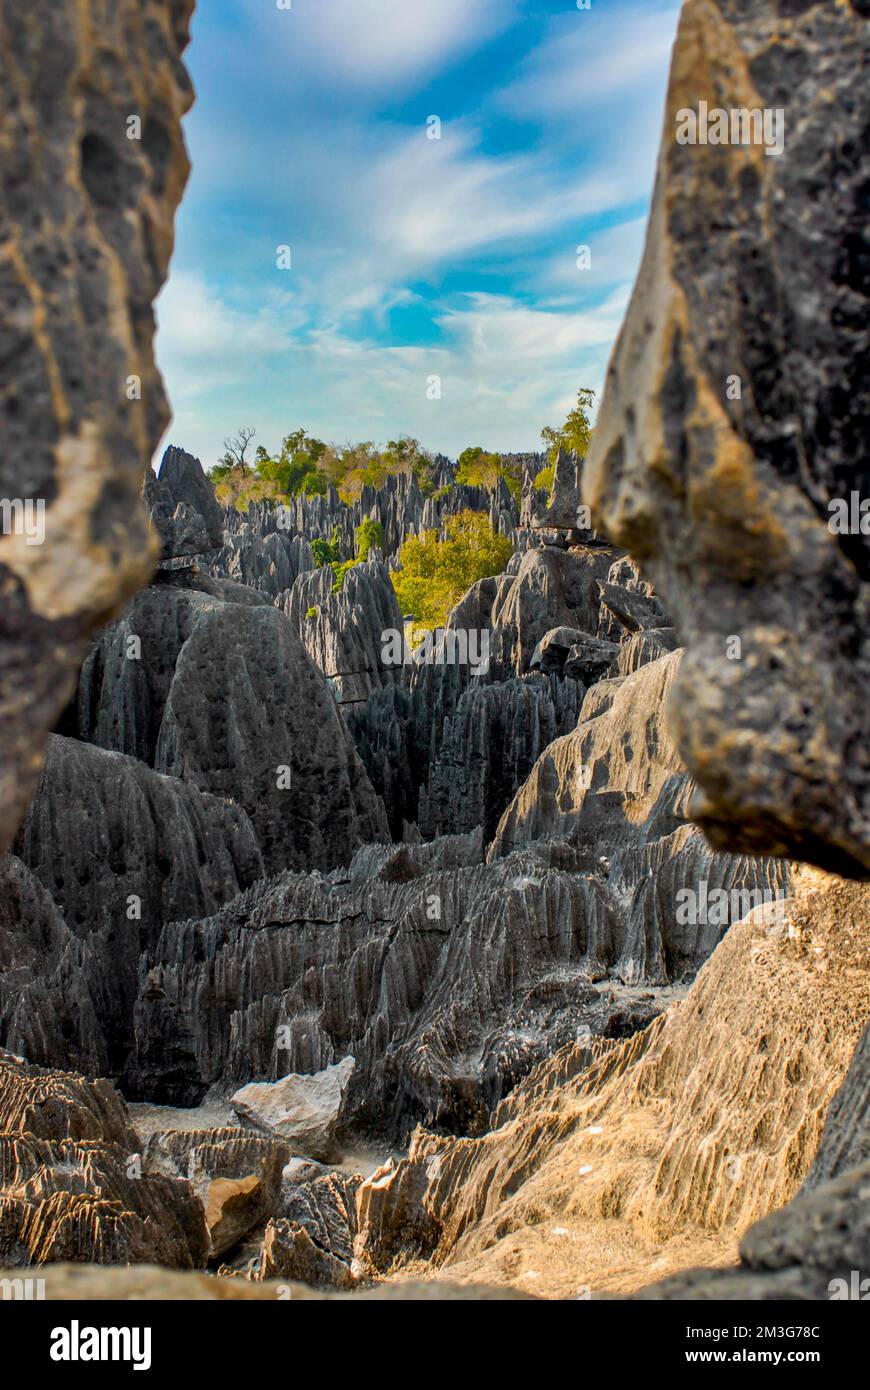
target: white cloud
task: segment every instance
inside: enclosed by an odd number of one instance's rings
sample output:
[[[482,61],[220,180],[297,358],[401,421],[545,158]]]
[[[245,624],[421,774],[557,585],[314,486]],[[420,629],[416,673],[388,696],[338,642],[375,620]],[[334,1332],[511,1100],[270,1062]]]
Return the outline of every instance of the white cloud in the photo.
[[[609,12],[603,9],[572,17],[570,29],[566,20],[561,20],[554,32],[525,59],[518,79],[502,90],[497,103],[518,116],[550,116],[573,117],[580,112],[606,105],[628,105],[653,93],[659,103],[668,71],[668,61],[677,27],[679,5],[657,10],[645,8],[624,8]]]
[[[557,313],[523,305],[508,297],[480,294],[466,296],[469,307],[446,313],[440,321],[476,370],[488,370],[495,376],[503,369],[508,375],[518,375],[530,361],[564,361],[581,350],[605,346],[613,341],[622,319],[628,298],[628,288],[623,288],[610,295],[601,306],[572,313]]]
[[[258,441],[271,446],[298,424],[329,439],[388,438],[408,430],[430,447],[455,453],[472,441],[503,449],[536,447],[540,426],[563,418],[581,384],[599,389],[639,256],[644,222],[634,215],[651,183],[675,10],[594,8],[552,20],[543,43],[523,60],[516,82],[493,98],[482,97],[474,122],[442,112],[442,140],[426,139],[427,95],[403,109],[404,123],[377,118],[374,109],[408,84],[424,85],[447,62],[516,19],[517,5],[494,0],[293,0],[293,11],[273,11],[268,0],[239,0],[257,29],[238,52],[238,82],[228,103],[214,101],[197,129],[190,200],[182,212],[186,266],[208,266],[208,275],[177,268],[159,302],[158,354],[180,413],[172,436],[208,461],[218,457],[222,438],[244,420],[258,427]],[[430,303],[438,346],[396,346],[387,337],[391,309]],[[457,269],[468,286],[478,267],[514,293],[447,294],[438,288]],[[522,149],[492,153],[490,118],[526,121]],[[291,244],[294,270],[283,276],[274,270],[274,247]],[[436,372],[444,381],[441,401],[426,400],[426,379]],[[592,270],[577,270],[576,246],[592,246]]]
[[[293,79],[304,86],[333,84],[358,88],[376,88],[379,93],[398,89],[428,73],[434,75],[445,63],[510,26],[517,16],[517,0],[293,0],[292,10],[278,11],[262,0],[247,0],[263,49],[291,65]]]
[[[265,301],[250,308],[234,307],[199,274],[177,270],[173,274],[156,302],[156,315],[158,324],[157,357],[165,371],[169,360],[173,368],[183,368],[193,373],[202,372],[201,386],[206,389],[215,384],[215,371],[222,380],[239,379],[261,359],[287,349],[293,341],[293,333],[304,321],[304,315],[295,309],[291,294],[277,289],[266,294]]]
[[[332,327],[315,330],[303,341],[263,334],[270,347],[253,382],[223,389],[224,374],[231,381],[237,358],[233,338],[212,340],[213,364],[203,379],[207,393],[191,412],[184,392],[176,403],[178,412],[170,437],[208,462],[218,457],[223,438],[243,421],[257,424],[257,442],[275,447],[286,432],[299,425],[336,442],[366,438],[382,443],[399,432],[410,432],[434,449],[456,454],[473,441],[501,449],[536,448],[541,425],[561,421],[582,384],[600,388],[608,349],[621,319],[627,291],[621,290],[590,310],[568,314],[532,308],[508,296],[480,294],[461,296],[438,317],[444,336],[439,346],[392,346],[343,334]],[[441,399],[428,400],[428,382],[436,374],[442,381]],[[212,301],[210,323],[226,321],[225,305]],[[216,342],[223,342],[223,360],[217,352]]]

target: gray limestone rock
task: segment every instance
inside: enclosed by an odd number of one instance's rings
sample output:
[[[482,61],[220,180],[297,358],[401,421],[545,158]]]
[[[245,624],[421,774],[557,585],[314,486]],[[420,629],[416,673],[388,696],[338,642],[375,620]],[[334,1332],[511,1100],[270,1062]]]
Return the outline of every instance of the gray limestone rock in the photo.
[[[0,739],[0,853],[7,850],[37,785],[46,738],[69,701],[89,635],[146,580],[156,557],[140,495],[143,476],[168,419],[168,408],[152,348],[155,298],[164,282],[173,244],[173,216],[189,172],[180,123],[193,98],[182,60],[194,0],[121,0],[110,6],[90,0],[71,6],[42,1],[1,0],[0,13],[5,79],[0,86],[0,243],[3,253],[0,275],[3,445],[0,461]],[[141,140],[128,140],[130,112],[142,118]]]
[[[866,4],[774,4],[767,0],[686,0],[673,54],[656,185],[644,254],[629,310],[613,354],[584,477],[584,491],[596,524],[633,554],[663,595],[687,653],[673,700],[676,740],[699,789],[693,815],[719,847],[803,858],[846,876],[870,875],[870,722],[868,637],[870,532],[856,514],[867,493],[868,352],[870,323],[865,227],[870,91],[860,77],[870,43]],[[678,143],[677,114],[704,101],[716,109],[781,111],[785,144],[778,158],[754,144]]]
[[[262,861],[250,821],[243,810],[177,779],[159,775],[137,760],[56,735],[52,737],[37,794],[16,841],[17,853],[48,894],[9,926],[12,955],[17,959],[33,934],[32,908],[55,940],[54,950],[30,966],[41,975],[40,995],[55,971],[69,977],[74,992],[68,1001],[83,1010],[69,1041],[77,1036],[88,1060],[121,1072],[132,1037],[132,1012],[140,951],[155,938],[162,924],[179,916],[210,912],[263,875]],[[48,1017],[25,1028],[13,990],[3,1024],[15,1037],[28,1038],[28,1055],[33,1062],[57,1062],[59,1049],[47,999],[42,995],[40,1012]]]
[[[290,621],[276,609],[225,604],[202,613],[180,651],[162,717],[154,761],[157,769],[236,803],[248,812],[269,873],[288,866],[325,868],[348,861],[360,844],[386,836],[384,810],[370,783],[324,679],[309,658]]]

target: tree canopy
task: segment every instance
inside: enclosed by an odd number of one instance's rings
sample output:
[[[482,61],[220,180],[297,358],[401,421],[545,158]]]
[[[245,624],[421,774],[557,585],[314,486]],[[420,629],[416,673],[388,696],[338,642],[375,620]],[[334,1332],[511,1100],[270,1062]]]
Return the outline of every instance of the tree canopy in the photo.
[[[588,388],[579,388],[577,402],[570,412],[562,427],[557,429],[547,426],[541,431],[541,437],[547,448],[550,461],[555,462],[560,448],[584,458],[588,451],[592,430],[589,414],[595,398],[595,392]]]
[[[421,537],[408,537],[400,551],[401,569],[391,576],[401,609],[413,617],[416,626],[431,629],[443,625],[449,612],[476,580],[500,573],[513,552],[511,540],[494,532],[486,514],[466,510],[446,520],[446,538],[440,541],[437,531],[428,531]]]

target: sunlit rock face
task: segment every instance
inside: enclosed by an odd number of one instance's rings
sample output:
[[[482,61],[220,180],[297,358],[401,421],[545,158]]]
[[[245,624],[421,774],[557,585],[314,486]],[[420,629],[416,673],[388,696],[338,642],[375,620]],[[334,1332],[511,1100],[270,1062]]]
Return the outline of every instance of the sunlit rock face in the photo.
[[[193,98],[182,60],[194,0],[120,0],[110,6],[87,0],[74,6],[1,0],[0,14],[5,80],[0,91],[0,161],[4,170],[0,214],[0,346],[4,443],[0,465],[0,498],[9,504],[0,535],[0,731],[4,752],[0,776],[0,850],[6,849],[35,789],[46,736],[72,692],[87,633],[145,579],[155,556],[139,496],[145,471],[168,419],[168,408],[152,352],[153,301],[164,281],[173,244],[173,217],[189,171],[179,121]]]
[[[870,94],[860,75],[869,40],[866,3],[772,5],[768,0],[688,0],[683,9],[671,72],[655,195],[641,270],[614,354],[583,484],[596,526],[638,558],[661,592],[687,652],[672,699],[673,724],[681,752],[701,789],[692,813],[721,847],[792,855],[858,878],[870,873],[870,726],[868,624],[870,517],[866,424],[870,393],[865,365],[870,327],[866,238]],[[761,113],[750,142],[730,143],[750,111]]]
[[[89,1081],[75,1073],[43,1070],[0,1056],[0,1172],[4,1181],[0,1197],[0,1261],[17,1268],[65,1260],[106,1263],[155,1263],[187,1269],[204,1265],[208,1248],[208,1237],[202,1204],[187,1181],[141,1170],[139,1141],[122,1098],[107,1080]]]

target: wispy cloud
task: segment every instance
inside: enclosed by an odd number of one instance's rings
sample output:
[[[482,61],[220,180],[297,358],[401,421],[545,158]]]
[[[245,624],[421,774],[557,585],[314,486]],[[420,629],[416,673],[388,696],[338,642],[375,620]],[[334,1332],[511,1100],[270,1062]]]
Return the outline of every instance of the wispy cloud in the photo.
[[[435,449],[458,451],[473,438],[492,447],[533,447],[544,420],[554,421],[580,384],[599,385],[640,253],[676,8],[669,0],[615,0],[583,14],[543,0],[539,10],[500,0],[294,0],[291,12],[254,0],[211,0],[196,18],[191,60],[200,98],[188,125],[195,172],[181,214],[173,277],[158,306],[158,354],[190,445],[209,462],[224,435],[242,419],[258,424],[263,443],[302,423],[330,438],[388,437],[407,429]],[[427,400],[426,377],[443,376],[442,400]],[[442,121],[441,140],[426,139],[426,117],[434,112]],[[280,243],[293,247],[292,272],[275,266]],[[577,245],[592,247],[592,269],[577,268]]]
[[[517,0],[391,0],[294,0],[290,10],[280,11],[261,0],[242,0],[255,22],[255,39],[275,58],[286,64],[287,76],[307,89],[329,83],[349,85],[356,89],[375,89],[379,95],[404,89],[408,84],[438,72],[443,65],[509,27],[517,16]]]

